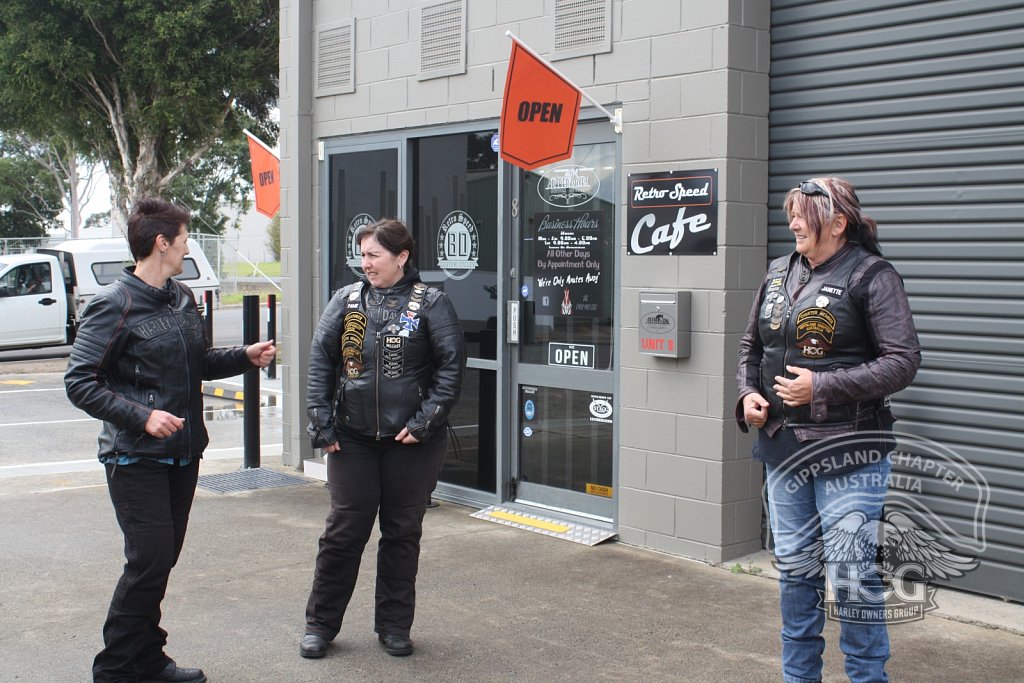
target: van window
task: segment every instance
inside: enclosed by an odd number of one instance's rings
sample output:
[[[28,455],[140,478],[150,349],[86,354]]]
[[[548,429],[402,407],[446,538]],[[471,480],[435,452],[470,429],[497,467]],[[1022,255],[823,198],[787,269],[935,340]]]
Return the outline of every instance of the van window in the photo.
[[[101,285],[107,285],[119,279],[122,274],[124,268],[134,265],[132,260],[120,261],[98,262],[92,265],[92,270],[97,283]],[[178,280],[186,281],[199,279],[200,275],[198,267],[194,259],[186,257],[183,262],[183,273],[173,277]]]
[[[182,281],[186,281],[199,279],[200,275],[198,267],[194,259],[186,257],[183,261],[183,272],[180,274],[173,277],[176,279]]]
[[[106,285],[114,282],[120,278],[124,268],[132,265],[133,261],[127,260],[121,261],[97,262],[92,265],[92,271],[96,280],[99,285]]]

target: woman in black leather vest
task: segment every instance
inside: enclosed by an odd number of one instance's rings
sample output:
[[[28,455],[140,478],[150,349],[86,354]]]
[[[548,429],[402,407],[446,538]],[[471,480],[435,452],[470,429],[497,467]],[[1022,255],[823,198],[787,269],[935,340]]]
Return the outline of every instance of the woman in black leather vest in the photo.
[[[314,447],[326,451],[331,507],[319,545],[314,580],[306,610],[306,629],[300,644],[301,657],[322,658],[340,629],[356,580],[362,554],[378,513],[381,536],[378,547],[374,630],[389,655],[404,656],[414,651],[410,634],[415,608],[415,587],[424,511],[441,469],[446,449],[448,417],[459,397],[466,360],[462,330],[452,303],[444,293],[422,283],[412,261],[416,246],[405,225],[395,219],[386,219],[362,228],[356,235],[366,279],[337,291],[322,315],[311,346],[308,386],[309,433]]]
[[[181,552],[198,477],[199,461],[209,441],[203,418],[202,381],[237,375],[255,367],[267,367],[277,351],[270,341],[220,350],[208,348],[196,303],[189,288],[172,278],[181,272],[187,251],[189,212],[162,199],[139,199],[128,218],[128,242],[136,262],[119,280],[100,291],[87,307],[71,353],[64,383],[71,403],[104,422],[99,439],[99,458],[105,465],[109,493],[123,534],[126,565],[116,588],[103,629],[104,648],[94,659],[93,675],[96,682],[157,681],[204,683],[207,679],[200,669],[179,667],[163,652],[167,634],[160,626],[161,606],[171,570]]]
[[[901,278],[879,251],[876,222],[863,214],[852,184],[841,178],[825,177],[806,180],[788,192],[783,205],[796,242],[794,252],[772,262],[757,294],[740,345],[737,375],[738,397],[736,416],[741,430],[759,428],[752,457],[765,463],[767,497],[781,589],[783,680],[799,682],[821,680],[825,608],[841,622],[840,646],[845,655],[846,671],[851,681],[886,681],[885,665],[890,653],[883,606],[884,592],[873,560],[879,544],[876,534],[889,481],[892,418],[887,397],[909,385],[920,364],[920,347]],[[837,598],[830,605],[823,588],[827,572]]]

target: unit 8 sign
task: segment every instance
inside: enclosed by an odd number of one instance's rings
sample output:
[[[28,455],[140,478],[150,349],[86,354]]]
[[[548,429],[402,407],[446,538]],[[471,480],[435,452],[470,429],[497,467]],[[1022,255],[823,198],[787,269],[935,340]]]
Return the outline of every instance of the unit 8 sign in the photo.
[[[580,344],[548,343],[548,365],[594,369],[595,365],[596,346],[592,345]]]

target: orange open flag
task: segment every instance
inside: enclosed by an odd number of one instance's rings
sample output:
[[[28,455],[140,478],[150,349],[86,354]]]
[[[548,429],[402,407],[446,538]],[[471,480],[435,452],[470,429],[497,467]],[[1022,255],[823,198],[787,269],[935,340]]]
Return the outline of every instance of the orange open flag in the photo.
[[[507,73],[500,122],[499,144],[501,157],[506,161],[528,170],[568,158],[572,153],[581,99],[581,91],[551,66],[514,39]]]
[[[252,177],[255,190],[256,211],[272,218],[278,211],[280,206],[280,163],[278,158],[268,146],[248,131],[244,131],[247,137],[251,161]]]

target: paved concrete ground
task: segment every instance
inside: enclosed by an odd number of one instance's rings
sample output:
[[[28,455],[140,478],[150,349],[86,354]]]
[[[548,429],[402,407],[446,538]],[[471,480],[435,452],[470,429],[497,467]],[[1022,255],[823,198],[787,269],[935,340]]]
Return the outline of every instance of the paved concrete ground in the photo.
[[[173,575],[164,607],[164,625],[170,633],[169,653],[184,665],[202,665],[213,683],[353,681],[775,681],[780,673],[776,582],[613,543],[588,547],[471,518],[469,509],[447,503],[428,511],[419,584],[419,606],[413,634],[418,649],[411,658],[391,658],[381,650],[372,631],[374,540],[367,549],[359,584],[341,634],[324,660],[301,660],[296,648],[303,629],[303,609],[328,497],[322,482],[224,494],[199,489],[183,557]],[[100,646],[100,627],[122,562],[120,538],[100,471],[0,479],[0,681],[55,683],[88,681],[91,658]],[[894,681],[1024,681],[1024,623],[1018,632],[932,616],[920,622],[891,627],[894,654],[889,667]],[[844,681],[835,625],[829,624],[826,681]],[[219,460],[204,463],[204,474],[235,471],[241,461]],[[295,474],[266,457],[264,467]],[[1008,613],[1022,617],[1024,607],[1013,605]]]

